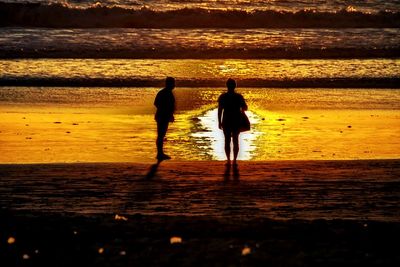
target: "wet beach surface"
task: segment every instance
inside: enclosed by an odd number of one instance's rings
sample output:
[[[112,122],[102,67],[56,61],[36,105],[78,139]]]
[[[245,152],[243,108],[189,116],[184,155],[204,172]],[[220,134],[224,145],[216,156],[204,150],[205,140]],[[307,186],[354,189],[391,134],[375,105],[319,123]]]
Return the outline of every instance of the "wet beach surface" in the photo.
[[[10,210],[57,213],[98,214],[133,214],[183,216],[252,217],[265,217],[277,219],[366,219],[388,221],[400,221],[400,168],[399,160],[365,160],[363,161],[286,161],[264,162],[240,162],[238,166],[227,168],[223,161],[183,162],[163,162],[159,165],[122,163],[68,164],[32,164],[0,165],[0,180],[1,206]]]
[[[160,88],[83,88],[5,87],[0,90],[0,140],[1,146],[0,163],[22,163],[131,162],[152,163],[155,154],[156,124],[154,120],[154,97]],[[400,158],[399,128],[400,124],[400,95],[398,89],[348,89],[342,88],[332,89],[322,88],[318,89],[241,88],[237,91],[243,95],[249,107],[247,113],[251,122],[251,130],[240,135],[240,143],[239,159],[260,161],[269,160],[321,160],[390,159]],[[224,160],[224,138],[217,121],[217,98],[227,88],[178,88],[174,90],[177,101],[177,112],[174,123],[169,126],[165,150],[177,161]]]
[[[94,266],[124,266],[133,264],[143,266],[177,265],[194,266],[214,265],[231,266],[249,266],[270,264],[274,266],[337,266],[343,264],[385,266],[397,266],[400,261],[395,244],[399,241],[400,215],[400,167],[399,160],[366,160],[362,161],[299,161],[241,162],[236,171],[232,165],[228,172],[223,162],[214,161],[192,162],[163,162],[159,165],[122,163],[74,164],[24,164],[0,165],[1,225],[1,257],[6,266],[69,266],[78,263]]]

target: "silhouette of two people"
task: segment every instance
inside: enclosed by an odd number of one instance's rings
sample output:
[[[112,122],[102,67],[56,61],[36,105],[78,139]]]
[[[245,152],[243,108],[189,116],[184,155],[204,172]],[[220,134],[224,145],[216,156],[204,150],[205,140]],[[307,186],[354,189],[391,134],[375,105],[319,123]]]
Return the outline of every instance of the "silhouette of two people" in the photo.
[[[247,111],[247,105],[242,95],[235,92],[236,82],[232,79],[228,79],[226,83],[227,88],[227,92],[220,95],[218,102],[218,125],[221,130],[222,128],[225,138],[225,152],[227,159],[227,164],[230,165],[231,159],[231,141],[233,144],[233,162],[235,166],[239,150],[239,140],[238,138],[240,133],[242,112]],[[157,148],[157,160],[160,161],[170,159],[172,158],[165,154],[163,148],[164,141],[168,128],[170,122],[174,122],[175,102],[175,98],[173,92],[172,92],[175,87],[175,79],[171,77],[167,77],[165,81],[165,87],[159,91],[155,99],[154,104],[157,109],[155,116],[155,119],[157,123],[157,138],[156,142]]]

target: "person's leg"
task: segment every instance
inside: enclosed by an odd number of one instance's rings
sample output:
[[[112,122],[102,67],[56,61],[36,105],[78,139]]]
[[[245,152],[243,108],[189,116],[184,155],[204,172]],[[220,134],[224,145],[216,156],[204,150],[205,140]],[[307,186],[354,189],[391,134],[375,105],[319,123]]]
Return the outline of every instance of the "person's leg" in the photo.
[[[157,138],[156,142],[157,148],[157,157],[164,155],[163,149],[163,145],[164,139],[166,135],[168,128],[168,121],[157,121]]]
[[[224,130],[225,144],[225,153],[229,164],[230,160],[230,152],[231,148],[230,150],[231,144],[231,133],[232,135],[231,131],[227,130]]]
[[[233,146],[234,160],[233,158],[234,162],[235,164],[236,162],[239,150],[239,133],[240,132],[236,131],[232,133]]]

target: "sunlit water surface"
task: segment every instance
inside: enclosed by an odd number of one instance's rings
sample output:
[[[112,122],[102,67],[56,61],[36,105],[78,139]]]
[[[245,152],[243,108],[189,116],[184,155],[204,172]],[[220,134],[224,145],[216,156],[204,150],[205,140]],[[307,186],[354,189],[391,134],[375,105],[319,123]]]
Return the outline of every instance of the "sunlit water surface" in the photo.
[[[277,59],[273,60],[241,59],[181,59],[177,60],[155,59],[14,59],[12,60],[0,60],[0,79],[75,79],[112,79],[118,81],[118,79],[143,79],[148,80],[163,79],[167,76],[173,76],[178,80],[191,80],[198,81],[210,79],[225,79],[231,77],[239,79],[273,79],[280,80],[303,79],[334,78],[400,78],[400,59],[303,59],[293,60]]]
[[[4,87],[0,89],[0,163],[20,162],[149,162],[154,161],[156,151],[155,147],[156,129],[153,102],[158,88],[15,88]],[[239,160],[313,159],[383,159],[400,157],[400,94],[398,89],[288,89],[242,88],[237,91],[242,93],[249,106],[248,114],[252,123],[252,130],[241,135]],[[177,100],[177,111],[175,123],[171,124],[167,135],[165,149],[175,160],[224,160],[223,135],[217,126],[217,97],[226,90],[222,88],[176,88],[175,93]]]
[[[44,57],[56,54],[59,58],[68,57],[80,57],[84,58],[94,52],[98,55],[124,55],[124,57],[145,58],[164,58],[167,52],[170,58],[182,58],[182,53],[191,54],[212,49],[218,49],[219,58],[231,58],[232,54],[227,51],[235,50],[242,54],[257,51],[261,52],[255,58],[272,56],[267,53],[280,53],[285,55],[284,49],[293,50],[300,54],[304,50],[314,49],[312,53],[307,55],[317,59],[327,50],[353,49],[354,51],[382,49],[399,49],[400,31],[397,27],[387,28],[346,28],[342,29],[316,28],[285,28],[271,29],[267,28],[231,29],[224,28],[186,29],[110,28],[73,28],[58,29],[54,28],[31,28],[5,27],[0,29],[0,51],[9,51],[11,58],[25,52],[35,55],[39,54]],[[278,49],[278,51],[271,52],[265,52],[266,49]],[[207,53],[202,57],[207,58]]]

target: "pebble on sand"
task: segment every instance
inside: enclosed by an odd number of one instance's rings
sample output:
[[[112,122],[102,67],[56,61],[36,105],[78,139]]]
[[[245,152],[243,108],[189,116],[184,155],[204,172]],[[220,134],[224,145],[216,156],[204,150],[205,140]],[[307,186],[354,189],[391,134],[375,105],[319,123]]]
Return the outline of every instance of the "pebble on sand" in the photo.
[[[173,244],[182,243],[182,238],[180,237],[174,236],[170,238],[170,244]]]
[[[14,244],[16,241],[17,240],[13,237],[9,237],[7,241],[8,244]]]
[[[251,249],[249,247],[245,246],[242,250],[242,256],[245,256],[251,253]]]
[[[115,216],[115,220],[119,220],[128,221],[128,218],[124,217],[125,216],[121,216],[117,214]]]

